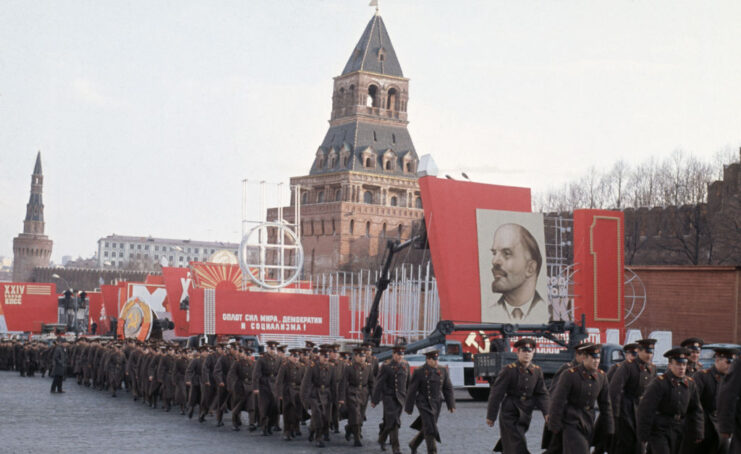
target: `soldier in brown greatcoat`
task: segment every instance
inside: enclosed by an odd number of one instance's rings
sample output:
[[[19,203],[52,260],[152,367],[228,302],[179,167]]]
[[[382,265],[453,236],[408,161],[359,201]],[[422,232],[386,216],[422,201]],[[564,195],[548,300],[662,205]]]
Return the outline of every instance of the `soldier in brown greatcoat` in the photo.
[[[618,436],[613,437],[613,444],[610,454],[633,454],[642,452],[637,435],[638,429],[636,421],[639,401],[649,383],[656,376],[656,369],[652,361],[656,339],[642,339],[638,341],[637,359],[624,361],[624,365],[617,369],[609,383],[609,390],[615,423],[615,432]]]
[[[321,349],[318,356],[318,362],[313,363],[306,371],[301,386],[301,399],[304,407],[311,409],[311,417],[309,441],[316,439],[317,447],[324,447],[324,441],[329,440],[329,426],[331,414],[331,403],[336,400],[336,391],[337,387],[332,368],[329,363],[329,350]]]
[[[696,444],[690,440],[684,439],[681,453],[686,454],[719,454],[728,452],[728,440],[720,437],[718,425],[717,399],[720,385],[728,373],[732,362],[738,351],[730,348],[714,348],[715,356],[714,365],[710,368],[697,371],[692,377],[695,381],[698,391],[699,398],[704,412],[704,431],[703,442]]]
[[[372,373],[372,366],[366,360],[366,349],[363,347],[353,349],[353,361],[351,365],[344,368],[342,379],[339,385],[338,396],[337,401],[340,406],[345,405],[347,409],[348,424],[345,430],[345,437],[348,441],[352,436],[354,439],[354,446],[358,447],[363,445],[361,441],[362,425],[365,418],[365,403],[368,400],[369,390],[373,385],[374,377]]]
[[[223,413],[229,409],[230,405],[229,393],[227,389],[227,375],[234,361],[234,357],[236,349],[225,346],[224,353],[217,361],[215,365],[213,374],[215,382],[216,395],[215,400],[217,427],[223,426]]]
[[[596,406],[599,406],[600,415],[605,415],[606,433],[614,433],[614,428],[606,374],[599,367],[601,346],[595,343],[580,349],[586,354],[580,366],[573,367],[561,376],[551,397],[550,406],[546,420],[553,434],[561,434],[562,452],[578,454],[589,453],[589,446],[594,434]]]
[[[684,438],[687,442],[698,443],[703,439],[703,410],[700,403],[696,385],[693,379],[685,375],[689,352],[686,348],[680,347],[668,351],[663,355],[670,359],[667,372],[653,380],[646,388],[638,406],[638,435],[640,442],[647,444],[651,454],[678,454]],[[618,433],[618,438],[622,435]]]
[[[734,454],[741,454],[741,405],[739,405],[739,396],[741,396],[741,354],[734,361],[730,370],[721,384],[718,393],[718,431],[722,440],[727,441],[730,437],[730,452]]]
[[[522,338],[514,346],[517,351],[518,359],[501,370],[491,388],[488,403],[486,422],[492,428],[501,408],[500,427],[501,438],[493,450],[508,453],[528,453],[526,434],[529,427],[533,410],[537,408],[546,416],[548,405],[548,391],[545,386],[544,376],[539,366],[532,364],[532,360],[537,343],[531,338]]]
[[[299,360],[302,349],[290,349],[288,359],[280,366],[276,383],[276,394],[282,405],[283,410],[284,440],[289,441],[300,433],[300,422],[303,412],[303,406],[301,402],[301,385],[306,368]]]
[[[210,410],[215,398],[215,391],[216,385],[213,372],[217,361],[221,355],[221,346],[214,346],[203,359],[201,370],[201,400],[199,406],[199,422],[203,422]]]
[[[396,345],[393,349],[392,358],[383,363],[380,367],[378,376],[376,378],[370,406],[375,407],[379,402],[383,402],[383,419],[380,429],[378,441],[382,451],[385,451],[385,443],[388,436],[394,454],[399,454],[401,451],[399,439],[399,430],[401,423],[401,416],[406,398],[409,379],[409,365],[403,359],[405,347]]]
[[[185,382],[185,376],[189,361],[185,351],[181,350],[177,350],[175,357],[175,361],[171,380],[175,388],[173,399],[174,403],[180,407],[180,413],[181,415],[185,414],[185,409],[188,402],[188,388]]]
[[[328,349],[329,353],[329,362],[333,369],[336,383],[339,385],[342,379],[346,362],[339,357],[339,345],[332,344],[330,345],[324,345],[321,347]],[[330,430],[334,431],[334,433],[339,433],[339,428],[340,412],[338,402],[333,402],[330,423]]]
[[[188,412],[188,418],[192,418],[194,412],[195,406],[200,404],[201,398],[201,385],[200,381],[202,372],[203,352],[204,348],[202,347],[197,351],[191,352],[189,356],[190,358],[185,374],[185,382],[188,389],[188,398],[187,402]]]
[[[125,374],[126,360],[125,355],[119,347],[114,346],[109,358],[107,371],[108,375],[108,381],[109,387],[112,393],[112,397],[116,397],[116,392],[121,389],[121,384]]]
[[[447,368],[439,366],[437,362],[440,354],[436,351],[431,351],[426,353],[425,365],[414,370],[412,375],[405,405],[405,411],[410,415],[416,405],[419,412],[418,418],[412,423],[411,428],[419,431],[409,444],[412,454],[416,454],[417,449],[423,440],[426,442],[428,454],[437,453],[436,440],[441,442],[437,426],[437,422],[444,399],[451,414],[455,412],[455,403],[453,389]]]
[[[271,435],[273,427],[277,425],[278,421],[278,403],[274,393],[274,389],[277,375],[281,360],[276,353],[277,341],[268,341],[264,352],[262,356],[258,358],[253,369],[253,384],[254,388],[253,393],[257,395],[259,404],[260,424],[262,428],[263,436]]]
[[[230,403],[232,414],[232,430],[239,431],[242,424],[241,419],[241,413],[245,406],[246,400],[246,396],[244,384],[248,367],[245,351],[241,348],[234,348],[234,360],[227,374],[226,381],[226,390],[230,399]]]

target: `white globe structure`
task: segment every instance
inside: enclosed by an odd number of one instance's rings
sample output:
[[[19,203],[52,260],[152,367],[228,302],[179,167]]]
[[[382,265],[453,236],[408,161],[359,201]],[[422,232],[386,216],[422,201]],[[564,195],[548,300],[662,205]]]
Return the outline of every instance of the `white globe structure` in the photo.
[[[260,287],[270,289],[278,289],[286,287],[298,279],[303,265],[304,252],[298,236],[287,224],[280,222],[264,222],[255,226],[244,235],[239,248],[239,263],[243,273]]]

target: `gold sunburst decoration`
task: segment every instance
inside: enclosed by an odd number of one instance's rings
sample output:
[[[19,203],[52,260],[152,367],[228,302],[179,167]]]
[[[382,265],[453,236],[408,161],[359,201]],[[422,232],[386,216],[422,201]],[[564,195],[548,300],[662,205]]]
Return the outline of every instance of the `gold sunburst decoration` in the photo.
[[[242,284],[242,272],[239,265],[215,263],[191,262],[190,266],[192,275],[194,279],[194,285],[198,288],[205,288],[214,289],[218,287],[228,286],[232,286],[236,289],[240,288]]]

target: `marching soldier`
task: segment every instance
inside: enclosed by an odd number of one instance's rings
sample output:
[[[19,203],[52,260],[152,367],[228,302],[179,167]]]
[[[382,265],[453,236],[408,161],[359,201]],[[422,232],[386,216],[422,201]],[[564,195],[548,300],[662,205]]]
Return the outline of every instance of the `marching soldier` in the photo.
[[[577,346],[574,350],[574,359],[560,366],[552,378],[548,389],[549,395],[553,393],[558,382],[563,373],[580,365],[585,357],[584,348],[593,344],[588,341]],[[562,451],[562,442],[561,433],[554,435],[550,430],[548,424],[544,424],[542,441],[541,442],[541,448],[546,449],[545,453],[550,454],[560,454]]]
[[[615,422],[615,433],[620,435],[613,438],[613,447],[610,454],[632,454],[642,451],[637,437],[638,427],[636,422],[638,405],[640,399],[649,383],[656,375],[656,370],[652,361],[656,339],[642,339],[637,342],[637,359],[624,361],[624,365],[616,370],[609,384],[609,390]]]
[[[215,391],[216,395],[215,399],[217,427],[223,426],[223,413],[229,409],[229,393],[227,389],[227,375],[234,361],[234,356],[236,349],[225,346],[224,353],[217,361],[214,368]]]
[[[718,393],[718,430],[722,440],[727,440],[732,436],[730,444],[730,452],[736,454],[741,453],[741,405],[739,405],[739,396],[741,396],[741,354],[734,361],[730,370],[721,384]]]
[[[681,450],[683,454],[720,454],[728,451],[728,440],[720,437],[718,429],[718,417],[716,404],[720,385],[730,369],[731,364],[737,352],[735,349],[723,348],[714,348],[715,356],[714,365],[707,369],[700,370],[693,375],[698,391],[699,398],[704,412],[704,434],[702,443],[697,444],[685,439]]]
[[[274,388],[280,362],[276,349],[278,342],[268,340],[264,354],[256,361],[253,371],[253,383],[254,389],[253,393],[257,395],[259,404],[260,424],[264,436],[272,435],[272,428],[277,425],[278,417],[278,404],[274,394]]]
[[[702,347],[704,344],[703,340],[699,338],[694,337],[683,340],[680,346],[686,348],[691,352],[689,353],[686,374],[689,376],[693,376],[695,372],[703,369],[702,365],[700,364],[699,359]]]
[[[208,354],[203,359],[201,370],[201,400],[199,406],[199,422],[204,422],[206,416],[210,410],[215,398],[216,389],[216,385],[214,377],[214,368],[220,356],[219,346],[215,346],[214,348],[210,349]]]
[[[609,450],[613,442],[612,438],[613,434],[607,433],[607,422],[604,415],[599,413],[595,427],[593,443],[594,449],[592,454],[603,454]],[[606,375],[609,383],[617,370],[629,360],[635,361],[637,354],[638,343],[629,343],[623,346],[623,350],[625,357],[623,361],[613,364],[607,372]]]
[[[185,376],[189,361],[189,359],[184,350],[177,350],[175,357],[175,361],[171,381],[174,385],[174,391],[173,398],[175,404],[180,406],[180,414],[184,415],[187,402],[188,402],[188,388],[185,382]]]
[[[516,342],[514,346],[517,350],[518,360],[503,368],[500,372],[491,388],[488,403],[486,422],[491,428],[494,424],[501,409],[500,426],[501,438],[495,447],[493,451],[509,453],[528,453],[526,435],[530,424],[532,412],[536,408],[547,416],[549,397],[542,371],[537,365],[532,364],[532,360],[537,343],[531,338],[524,338]]]
[[[301,401],[301,385],[305,371],[305,367],[299,360],[302,349],[290,349],[288,358],[280,367],[278,372],[276,388],[277,396],[282,403],[283,413],[283,420],[284,440],[289,441],[300,434],[300,421],[303,414],[303,407]]]
[[[346,363],[340,359],[338,350],[339,346],[337,345],[328,345],[324,346],[329,350],[329,362],[333,369],[335,381],[338,385],[342,380]],[[339,433],[339,426],[340,414],[338,402],[334,401],[332,405],[330,424],[330,430],[334,431],[334,433]]]
[[[116,397],[116,392],[121,389],[121,384],[125,375],[126,359],[124,353],[118,348],[114,347],[114,351],[111,352],[108,363],[108,368],[107,372],[108,376],[108,383],[112,393],[112,397]]]
[[[399,454],[401,451],[399,439],[399,430],[401,423],[401,416],[406,398],[409,375],[409,366],[403,359],[405,346],[394,346],[391,360],[387,361],[380,367],[379,374],[376,379],[372,395],[371,406],[375,407],[379,402],[383,401],[383,419],[380,430],[378,441],[382,451],[385,451],[385,443],[388,436],[392,447],[393,454]]]
[[[347,409],[348,419],[348,424],[345,430],[345,437],[348,442],[352,436],[354,439],[354,446],[358,447],[362,446],[361,437],[362,429],[362,425],[365,418],[365,404],[368,400],[369,388],[373,386],[372,366],[366,360],[366,349],[362,347],[353,349],[354,359],[352,365],[344,368],[342,379],[339,385],[338,402],[340,406],[345,405]]]
[[[562,452],[580,454],[589,452],[589,448],[594,432],[596,407],[599,406],[600,415],[604,415],[605,429],[608,434],[614,433],[611,403],[609,397],[607,375],[599,368],[601,347],[598,343],[579,348],[584,354],[581,364],[571,368],[561,376],[551,397],[550,407],[546,421],[553,433],[561,434]]]
[[[324,441],[329,441],[329,425],[331,414],[331,404],[336,398],[336,391],[337,387],[332,368],[329,363],[329,350],[321,349],[318,356],[318,362],[313,363],[305,372],[301,386],[301,397],[304,407],[311,409],[311,417],[309,441],[316,439],[316,447],[325,447]]]
[[[187,404],[188,410],[188,419],[192,418],[194,412],[195,406],[200,404],[201,398],[201,382],[203,355],[204,346],[197,351],[190,352],[190,360],[186,369],[185,376],[185,382],[188,389],[189,387]]]
[[[425,365],[416,369],[412,375],[404,410],[411,415],[415,404],[419,412],[418,418],[412,423],[411,427],[419,431],[409,444],[412,454],[416,454],[417,449],[424,439],[426,443],[428,454],[437,454],[436,441],[441,441],[437,427],[437,423],[444,398],[447,408],[451,413],[455,413],[455,403],[452,384],[450,380],[447,368],[439,366],[437,362],[439,354],[436,350],[425,353],[426,358]]]
[[[653,380],[645,390],[638,407],[638,435],[640,442],[647,444],[651,454],[675,454],[680,452],[680,446],[684,437],[687,442],[699,443],[703,436],[703,410],[700,403],[695,382],[692,378],[685,376],[689,353],[686,348],[680,347],[668,351],[663,355],[670,359],[667,372]]]
[[[231,399],[232,417],[232,430],[239,431],[242,424],[241,419],[241,413],[245,406],[247,398],[244,384],[248,371],[247,356],[243,349],[235,349],[235,358],[227,374],[226,383],[226,390]],[[250,391],[250,397],[253,395]]]

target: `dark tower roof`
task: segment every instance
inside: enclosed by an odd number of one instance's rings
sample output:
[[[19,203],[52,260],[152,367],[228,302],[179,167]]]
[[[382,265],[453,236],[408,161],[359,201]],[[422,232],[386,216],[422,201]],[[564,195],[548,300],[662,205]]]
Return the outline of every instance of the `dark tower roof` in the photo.
[[[38,151],[36,160],[34,168],[33,175],[42,175],[42,169],[40,151]]]
[[[31,189],[24,225],[24,233],[39,233],[43,234],[43,226],[40,232],[30,231],[34,229],[28,223],[33,222],[44,223],[43,198],[42,199],[43,186],[43,179],[40,152],[39,150],[36,160],[32,177]]]
[[[343,75],[358,71],[364,71],[392,76],[404,77],[402,71],[384,23],[380,15],[376,14],[369,22],[347,63],[341,75]]]

